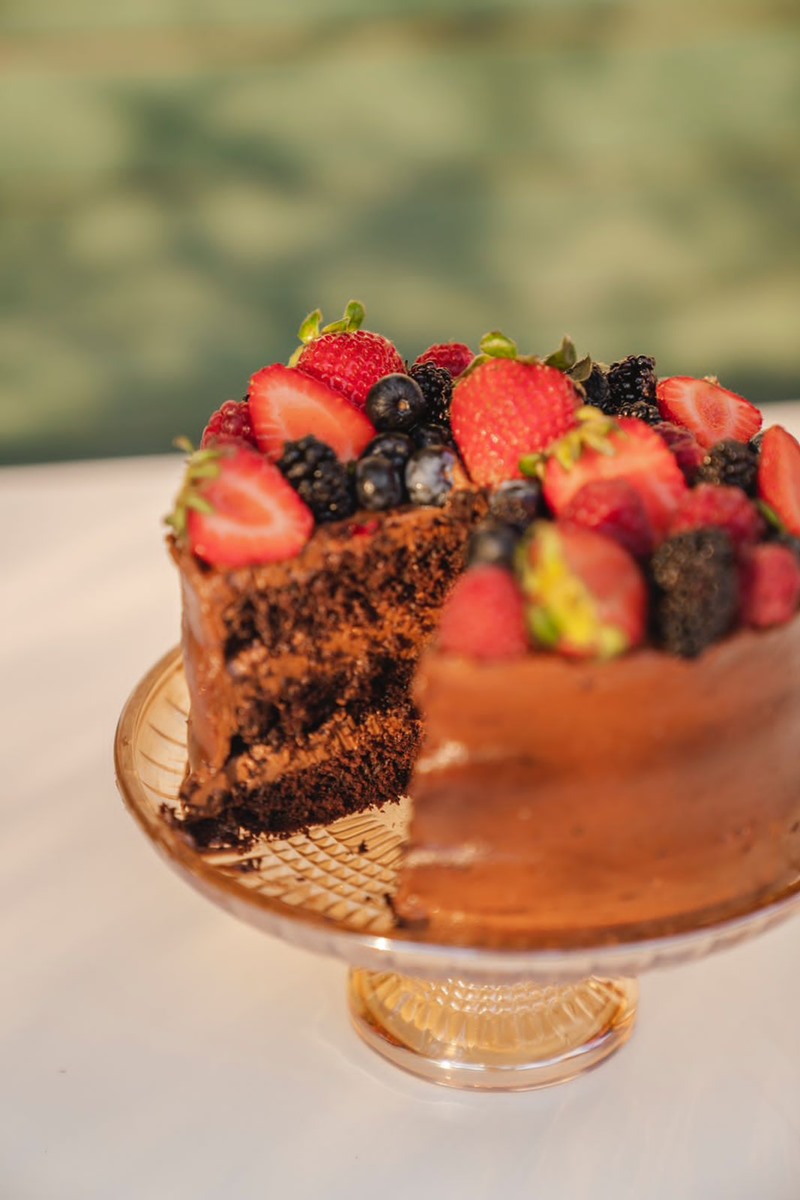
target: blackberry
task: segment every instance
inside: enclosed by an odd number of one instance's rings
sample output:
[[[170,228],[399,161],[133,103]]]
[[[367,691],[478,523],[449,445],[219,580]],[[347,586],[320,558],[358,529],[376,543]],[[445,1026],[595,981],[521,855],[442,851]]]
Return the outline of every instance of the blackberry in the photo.
[[[733,486],[739,488],[752,497],[757,496],[757,488],[759,453],[750,443],[744,443],[731,439],[726,439],[713,446],[706,454],[699,468],[697,478],[701,481],[721,486]]]
[[[587,404],[591,405],[605,412],[609,411],[608,406],[610,398],[609,386],[606,374],[600,366],[593,364],[590,375],[584,380],[582,385],[585,391]]]
[[[628,356],[622,361],[612,364],[606,377],[610,393],[605,411],[615,416],[622,406],[642,402],[655,406],[656,398],[656,385],[655,362],[653,358],[648,356]]]
[[[471,535],[468,550],[468,565],[486,564],[497,565],[511,568],[519,538],[518,531],[510,525],[494,520],[489,519],[478,525]]]
[[[661,423],[663,419],[658,408],[654,405],[643,401],[621,404],[614,414],[616,418],[629,417],[638,419],[650,425],[655,425]]]
[[[403,477],[403,465],[383,455],[375,454],[362,458],[357,462],[355,470],[355,485],[357,497],[360,507],[374,511],[384,510],[397,507],[405,501],[405,491]]]
[[[411,433],[414,443],[417,448],[428,446],[454,446],[454,440],[450,428],[441,424],[424,424],[416,427]]]
[[[511,480],[500,485],[489,497],[489,514],[496,520],[511,526],[521,533],[542,513],[543,504],[541,483],[535,479]]]
[[[366,401],[366,414],[377,429],[383,431],[408,431],[428,417],[428,405],[422,390],[417,382],[409,376],[397,373],[385,376],[377,381],[369,391]]]
[[[369,443],[360,457],[364,458],[374,455],[380,455],[389,459],[402,467],[415,450],[415,445],[410,436],[401,432],[386,432],[380,434]]]
[[[737,617],[739,604],[739,587],[734,545],[728,533],[720,528],[701,528],[675,535],[662,543],[652,557],[651,568],[655,589],[654,618],[657,636],[667,650],[680,657],[695,658],[709,645],[728,634]]]
[[[419,449],[409,460],[406,466],[405,481],[409,497],[413,504],[443,506],[453,486],[453,470],[458,461],[455,453],[446,447],[432,446]]]
[[[448,370],[431,362],[426,362],[410,367],[409,374],[418,384],[427,402],[430,421],[439,424],[448,424],[453,387],[452,376]]]
[[[286,442],[282,456],[277,464],[283,475],[311,510],[318,524],[349,517],[357,509],[351,479],[347,466],[338,460],[333,449],[311,435],[295,441]]]

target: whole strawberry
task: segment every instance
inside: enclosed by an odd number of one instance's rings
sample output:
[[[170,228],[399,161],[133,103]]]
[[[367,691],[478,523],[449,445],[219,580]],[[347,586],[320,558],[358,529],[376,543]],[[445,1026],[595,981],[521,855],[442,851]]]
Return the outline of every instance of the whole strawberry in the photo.
[[[454,380],[462,374],[475,358],[474,352],[466,345],[462,343],[446,343],[434,344],[417,357],[412,366],[416,367],[428,363],[446,369]]]
[[[377,381],[387,375],[405,372],[405,364],[393,344],[383,336],[360,328],[365,315],[364,307],[358,301],[350,301],[341,320],[321,328],[322,313],[318,309],[308,315],[301,326],[298,335],[303,346],[293,357],[290,364],[305,374],[320,381],[345,396],[361,409],[365,406],[368,393]]]
[[[441,616],[438,638],[440,648],[447,653],[457,654],[483,661],[499,661],[520,657],[526,653],[529,644],[525,626],[523,599],[516,581],[509,571],[499,565],[479,564],[467,570],[456,583],[446,602]]]
[[[643,574],[634,560],[618,543],[598,533],[572,525],[540,521],[535,524],[519,558],[522,586],[527,602],[529,628],[540,645],[572,657],[605,659],[614,657],[639,645],[645,638],[647,611],[647,591]]]
[[[578,424],[576,413],[581,400],[571,379],[562,371],[537,360],[516,357],[516,347],[501,335],[492,334],[483,339],[481,347],[484,352],[470,371],[459,379],[454,389],[451,405],[451,425],[460,453],[474,482],[481,486],[492,486],[521,476],[520,459],[544,450]]]

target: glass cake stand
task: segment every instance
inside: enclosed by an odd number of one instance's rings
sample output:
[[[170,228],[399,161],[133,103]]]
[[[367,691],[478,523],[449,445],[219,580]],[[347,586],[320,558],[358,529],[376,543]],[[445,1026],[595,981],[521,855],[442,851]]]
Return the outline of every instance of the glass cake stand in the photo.
[[[529,1089],[563,1082],[598,1064],[627,1041],[635,1024],[638,988],[635,977],[654,966],[691,960],[751,937],[790,915],[800,904],[800,879],[770,902],[718,924],[629,941],[569,949],[499,950],[435,944],[398,928],[390,907],[408,819],[408,802],[400,801],[283,839],[263,837],[243,849],[200,851],[169,819],[186,766],[187,691],[177,648],[158,662],[135,689],[120,717],[115,744],[117,779],[124,801],[151,842],[191,885],[236,916],[297,946],[338,957],[349,964],[349,1008],[355,1027],[367,1043],[394,1064],[431,1081],[456,1087],[495,1090]]]

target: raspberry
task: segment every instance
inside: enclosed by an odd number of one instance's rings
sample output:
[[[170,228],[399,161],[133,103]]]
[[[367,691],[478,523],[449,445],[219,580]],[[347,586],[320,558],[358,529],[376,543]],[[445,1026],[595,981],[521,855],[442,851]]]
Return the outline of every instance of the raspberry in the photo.
[[[528,646],[522,595],[512,575],[500,565],[481,564],[470,568],[460,577],[444,606],[439,629],[439,644],[443,651],[485,661],[497,661],[520,657],[526,653]]]
[[[462,343],[445,343],[432,345],[415,360],[413,367],[427,363],[432,363],[447,370],[454,380],[466,370],[475,357],[474,352],[466,345]]]
[[[694,483],[705,452],[694,436],[689,430],[670,422],[662,420],[653,427],[667,444],[674,456],[686,480],[690,485]]]
[[[785,623],[793,617],[800,603],[800,564],[790,549],[775,543],[765,543],[747,549],[742,556],[740,577],[741,593],[741,622],[755,628],[764,628]]]
[[[667,650],[681,657],[695,658],[708,646],[726,635],[736,620],[739,602],[739,587],[733,542],[728,533],[722,528],[706,528],[680,533],[663,542],[652,558],[651,568],[656,590],[653,616],[658,636]]]
[[[338,520],[351,515],[357,509],[349,474],[345,465],[339,462],[333,450],[310,434],[301,439],[285,444],[282,456],[277,465],[284,476],[312,511],[317,522],[322,523]]]
[[[726,530],[737,548],[757,541],[764,533],[764,522],[759,512],[741,489],[733,487],[720,487],[707,483],[700,483],[684,497],[673,516],[669,529],[670,535],[698,528],[719,527]]]
[[[705,455],[699,469],[697,477],[701,481],[722,486],[731,486],[741,488],[748,496],[757,496],[759,452],[752,444],[740,442],[733,439],[725,439],[710,448]]]
[[[636,557],[644,557],[651,551],[653,543],[653,532],[641,496],[625,479],[597,479],[586,484],[576,493],[562,511],[560,517],[562,521],[575,524],[613,539]]]
[[[202,434],[200,448],[206,448],[213,444],[244,444],[257,449],[256,440],[254,436],[248,399],[241,401],[228,400],[211,416]]]

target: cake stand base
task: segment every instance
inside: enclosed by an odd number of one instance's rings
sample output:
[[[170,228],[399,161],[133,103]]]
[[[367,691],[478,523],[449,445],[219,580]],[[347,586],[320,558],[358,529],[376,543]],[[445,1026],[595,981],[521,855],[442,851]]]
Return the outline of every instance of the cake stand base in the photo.
[[[567,1081],[600,1063],[628,1040],[635,1022],[638,985],[635,980],[591,977],[574,983],[546,986],[526,982],[485,985],[450,979],[432,982],[390,973],[355,969],[349,973],[349,1008],[357,1031],[370,1046],[394,1064],[426,1080],[451,1087],[503,1091],[540,1088]]]

